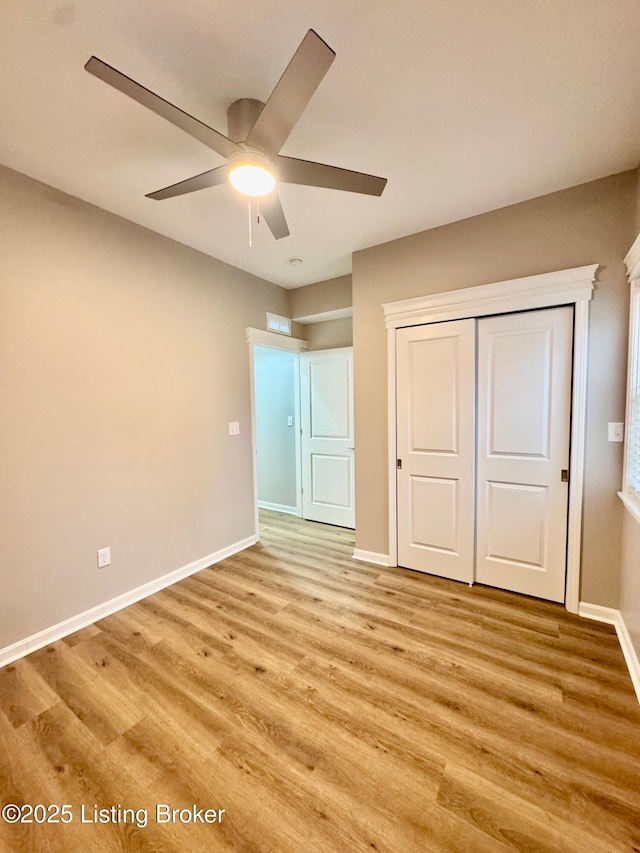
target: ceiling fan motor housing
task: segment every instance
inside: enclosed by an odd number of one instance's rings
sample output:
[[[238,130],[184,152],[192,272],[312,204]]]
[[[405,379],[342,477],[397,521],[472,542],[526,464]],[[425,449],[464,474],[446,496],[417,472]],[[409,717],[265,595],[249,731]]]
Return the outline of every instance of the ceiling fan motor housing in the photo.
[[[264,103],[258,100],[249,98],[245,98],[237,100],[230,105],[227,111],[228,131],[228,137],[233,141],[237,143],[244,143],[258,116],[264,107]]]

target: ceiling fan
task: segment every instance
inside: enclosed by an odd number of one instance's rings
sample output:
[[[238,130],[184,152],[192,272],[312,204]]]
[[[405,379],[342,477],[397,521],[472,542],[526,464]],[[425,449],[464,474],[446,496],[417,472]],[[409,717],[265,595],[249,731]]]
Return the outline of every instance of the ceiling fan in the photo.
[[[181,129],[227,159],[225,164],[149,194],[148,198],[162,200],[221,184],[229,180],[234,187],[249,197],[260,197],[261,211],[274,237],[278,239],[288,236],[289,231],[276,186],[280,182],[335,189],[377,196],[382,195],[387,179],[328,165],[280,155],[280,151],[334,59],[336,54],[313,30],[309,30],[285,70],[266,103],[247,98],[234,101],[227,111],[228,137],[216,131],[144,87],[93,55],[84,66],[87,71]]]

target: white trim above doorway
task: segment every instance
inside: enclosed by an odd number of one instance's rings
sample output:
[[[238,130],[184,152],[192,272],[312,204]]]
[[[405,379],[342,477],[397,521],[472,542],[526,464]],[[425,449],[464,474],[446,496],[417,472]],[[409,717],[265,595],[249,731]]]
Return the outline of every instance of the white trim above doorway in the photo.
[[[298,352],[306,351],[309,345],[307,341],[264,330],[248,327],[246,329],[247,341],[252,345],[256,345]]]
[[[396,330],[403,327],[564,305],[574,305],[574,347],[567,559],[566,609],[577,614],[579,602],[580,562],[584,473],[589,306],[599,264],[591,265],[430,295],[383,305],[388,345],[388,447],[389,515],[389,564],[397,566],[396,396]]]

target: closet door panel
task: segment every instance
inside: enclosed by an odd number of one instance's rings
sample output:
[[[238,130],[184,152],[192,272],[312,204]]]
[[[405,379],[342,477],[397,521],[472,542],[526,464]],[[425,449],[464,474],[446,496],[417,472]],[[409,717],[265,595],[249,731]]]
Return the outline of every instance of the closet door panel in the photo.
[[[474,446],[475,424],[475,321],[471,319],[402,329],[397,332],[397,442],[398,532],[398,562],[402,566],[457,580],[472,582],[474,567]]]
[[[478,444],[477,551],[476,580],[482,583],[563,603],[565,589],[568,486],[561,473],[569,467],[573,308],[550,309],[481,319],[478,323]]]

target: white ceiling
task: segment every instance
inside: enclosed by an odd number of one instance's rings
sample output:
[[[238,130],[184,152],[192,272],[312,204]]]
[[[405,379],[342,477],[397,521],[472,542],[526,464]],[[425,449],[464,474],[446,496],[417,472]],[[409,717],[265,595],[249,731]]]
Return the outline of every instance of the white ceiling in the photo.
[[[341,0],[3,0],[0,21],[0,163],[287,288],[349,273],[352,251],[637,166],[640,153],[640,0]],[[381,199],[287,184],[279,189],[292,235],[277,242],[262,224],[249,250],[246,202],[227,185],[162,202],[145,199],[145,194],[223,163],[217,154],[82,70],[92,53],[201,120],[226,134],[226,108],[241,96],[265,101],[308,28],[314,28],[338,55],[281,153],[388,177],[389,183]],[[287,262],[292,255],[303,259],[303,265],[294,269]]]

